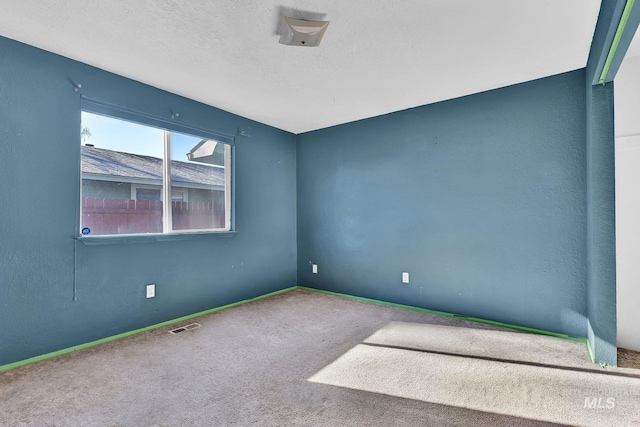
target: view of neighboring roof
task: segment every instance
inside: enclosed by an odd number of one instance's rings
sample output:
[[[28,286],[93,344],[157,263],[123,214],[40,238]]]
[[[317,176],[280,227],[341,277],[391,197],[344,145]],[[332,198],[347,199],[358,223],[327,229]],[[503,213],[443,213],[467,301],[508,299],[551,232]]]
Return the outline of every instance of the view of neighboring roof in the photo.
[[[82,167],[82,173],[100,176],[106,180],[114,181],[113,177],[127,178],[130,182],[138,179],[142,181],[157,180],[162,182],[162,170],[163,162],[161,158],[128,153],[98,148],[86,145],[81,147]],[[173,183],[194,184],[209,186],[224,186],[224,168],[203,164],[171,160],[171,179]]]

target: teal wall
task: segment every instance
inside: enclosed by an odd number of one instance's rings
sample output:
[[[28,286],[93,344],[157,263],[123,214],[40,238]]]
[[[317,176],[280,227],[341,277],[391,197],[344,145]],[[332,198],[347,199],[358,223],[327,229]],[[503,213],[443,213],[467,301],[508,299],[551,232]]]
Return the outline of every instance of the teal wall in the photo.
[[[587,284],[588,336],[595,362],[602,364],[615,366],[617,362],[616,275],[615,231],[615,157],[613,80],[640,18],[637,12],[632,13],[604,84],[598,84],[620,22],[627,0],[603,0],[601,6],[585,71],[587,171],[587,228],[586,232],[587,246]]]
[[[583,69],[526,83],[299,135],[297,152],[298,278],[299,285],[462,314],[582,337],[587,335],[586,274],[586,159],[585,74]],[[409,272],[411,281],[407,286],[400,283],[403,270]],[[310,263],[318,263],[318,274],[312,274]]]
[[[309,133],[294,135],[5,38],[0,39],[0,320],[4,328],[0,341],[0,366],[6,364],[291,286],[302,285],[473,316],[579,336],[588,336],[597,362],[615,364],[615,260],[613,164],[612,84],[591,87],[603,63],[625,0],[605,0],[602,5],[587,69]],[[181,113],[178,124],[229,134],[250,128],[248,135],[235,137],[235,221],[238,232],[233,237],[87,246],[78,242],[80,95],[169,120],[172,110]],[[145,284],[157,284],[157,298],[144,299]],[[411,272],[411,284],[400,284],[401,271]],[[311,274],[310,262],[319,264],[319,275]],[[83,84],[79,94],[72,89],[75,83]],[[268,191],[264,191],[264,176],[269,176]]]
[[[0,37],[0,325],[0,365],[6,364],[288,287],[296,285],[296,177],[296,136],[71,60]],[[181,124],[233,135],[250,126],[250,137],[236,136],[235,159],[235,220],[237,233],[234,237],[92,246],[86,246],[74,239],[78,232],[80,141],[80,95],[140,111],[154,116],[170,118],[171,111],[179,111]],[[148,282],[157,284],[157,297],[145,300],[145,286]],[[73,91],[75,83],[82,83],[80,94]],[[270,191],[264,191],[266,176]],[[74,302],[74,280],[77,290]]]
[[[615,229],[615,156],[613,82],[605,85],[587,86],[587,195],[587,258],[588,262],[587,277],[588,336],[595,362],[613,366],[617,365],[616,272]]]

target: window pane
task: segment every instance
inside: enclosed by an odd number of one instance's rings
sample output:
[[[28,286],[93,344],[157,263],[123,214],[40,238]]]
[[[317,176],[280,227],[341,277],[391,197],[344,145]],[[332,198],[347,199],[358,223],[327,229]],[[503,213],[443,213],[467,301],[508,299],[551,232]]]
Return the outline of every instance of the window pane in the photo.
[[[226,206],[226,193],[228,186],[225,173],[227,152],[231,148],[226,144],[207,139],[171,132],[171,172],[172,194],[172,214],[173,230],[196,230],[227,229]]]
[[[172,189],[172,202],[186,202],[186,190],[180,190]]]
[[[163,203],[161,199],[163,178],[163,130],[126,121],[89,113],[82,111],[81,150],[82,206],[81,227],[85,235],[135,234],[142,233],[162,233]]]
[[[162,199],[161,194],[161,188],[156,189],[138,188],[137,187],[136,192],[135,200],[142,201],[146,200],[153,201],[159,201]]]

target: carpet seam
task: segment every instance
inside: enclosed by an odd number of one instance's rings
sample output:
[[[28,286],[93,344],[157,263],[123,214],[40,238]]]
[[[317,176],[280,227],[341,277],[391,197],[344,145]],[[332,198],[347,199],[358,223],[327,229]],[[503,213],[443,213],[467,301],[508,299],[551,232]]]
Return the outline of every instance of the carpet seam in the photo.
[[[489,361],[492,362],[499,362],[512,364],[561,370],[605,375],[640,379],[640,375],[636,375],[631,373],[617,372],[606,372],[593,369],[573,367],[546,364],[537,362],[521,361],[485,356],[452,353],[443,351],[423,349],[418,349],[409,347],[393,345],[374,343],[362,342],[361,345],[380,348],[394,349],[398,350],[432,354]]]

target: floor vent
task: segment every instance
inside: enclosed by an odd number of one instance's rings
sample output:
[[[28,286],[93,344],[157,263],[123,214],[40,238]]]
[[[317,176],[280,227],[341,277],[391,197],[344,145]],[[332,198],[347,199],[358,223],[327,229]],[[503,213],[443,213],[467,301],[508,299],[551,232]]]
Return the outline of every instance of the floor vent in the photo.
[[[188,325],[174,329],[169,331],[169,333],[173,334],[177,334],[186,331],[196,329],[201,327],[201,325],[197,323],[193,323]]]

